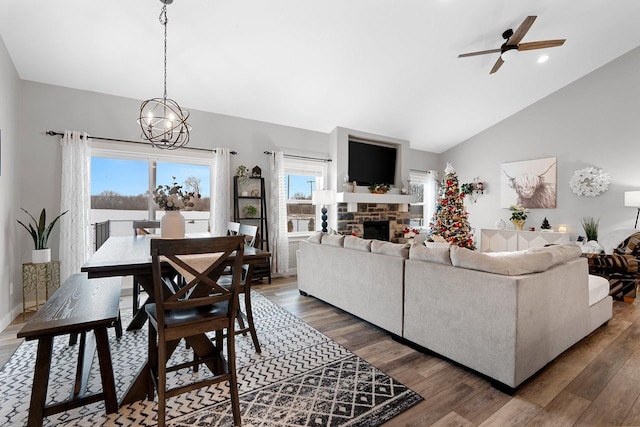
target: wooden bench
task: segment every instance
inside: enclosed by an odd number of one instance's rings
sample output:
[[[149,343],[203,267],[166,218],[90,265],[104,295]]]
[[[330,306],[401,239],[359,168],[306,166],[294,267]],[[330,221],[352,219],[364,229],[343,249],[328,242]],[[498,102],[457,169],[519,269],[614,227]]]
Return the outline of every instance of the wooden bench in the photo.
[[[53,295],[24,326],[16,336],[28,340],[38,340],[38,345],[29,413],[28,426],[41,426],[44,417],[98,401],[104,400],[107,415],[118,410],[110,350],[107,333],[107,328],[115,323],[119,315],[119,301],[121,289],[121,278],[88,279],[85,274],[75,274],[65,281]],[[70,397],[63,402],[46,405],[46,400],[54,336],[81,333],[81,339],[78,351],[78,361],[75,384]],[[85,394],[90,369],[94,354],[94,344],[97,348],[103,390],[99,393]],[[93,330],[94,334],[85,334]]]

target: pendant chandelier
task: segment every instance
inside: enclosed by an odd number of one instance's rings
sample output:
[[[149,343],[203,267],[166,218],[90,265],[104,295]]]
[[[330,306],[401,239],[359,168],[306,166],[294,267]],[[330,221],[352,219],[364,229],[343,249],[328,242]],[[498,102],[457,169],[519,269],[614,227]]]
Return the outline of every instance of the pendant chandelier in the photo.
[[[174,100],[167,98],[167,4],[171,4],[174,0],[160,0],[163,5],[159,18],[160,24],[164,26],[164,94],[162,98],[155,98],[144,101],[141,105],[138,121],[141,127],[142,133],[141,138],[149,141],[155,147],[163,149],[176,149],[188,144],[191,127],[187,122],[190,113],[181,109],[179,105]]]

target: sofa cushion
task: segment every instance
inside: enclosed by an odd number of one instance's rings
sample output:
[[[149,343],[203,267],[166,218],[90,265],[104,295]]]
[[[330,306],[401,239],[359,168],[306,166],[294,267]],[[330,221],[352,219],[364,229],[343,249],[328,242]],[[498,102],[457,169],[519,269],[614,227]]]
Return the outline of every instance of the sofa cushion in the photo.
[[[399,244],[381,241],[377,240],[373,240],[371,244],[371,252],[378,253],[386,255],[395,256],[401,257],[407,259],[409,256],[409,244]]]
[[[347,249],[352,249],[367,252],[371,252],[371,240],[365,239],[355,236],[345,236],[344,241],[344,247]]]
[[[343,245],[344,238],[345,236],[337,234],[326,234],[322,236],[321,244],[331,246],[342,247]]]
[[[453,245],[450,249],[450,253],[452,265],[465,268],[509,276],[528,274],[547,270],[553,264],[551,252],[535,252],[525,251],[505,252],[483,253],[470,250]]]
[[[415,244],[410,246],[409,253],[409,259],[419,260],[423,261],[432,262],[448,265],[451,265],[450,250],[448,246],[445,248],[441,248],[427,247],[423,245]]]
[[[321,243],[323,233],[319,231],[317,231],[306,240],[313,243]]]
[[[563,245],[554,245],[545,247],[541,247],[533,248],[529,249],[530,252],[547,252],[552,255],[552,259],[553,265],[559,264],[581,256],[582,252],[580,247],[576,245],[565,244]]]

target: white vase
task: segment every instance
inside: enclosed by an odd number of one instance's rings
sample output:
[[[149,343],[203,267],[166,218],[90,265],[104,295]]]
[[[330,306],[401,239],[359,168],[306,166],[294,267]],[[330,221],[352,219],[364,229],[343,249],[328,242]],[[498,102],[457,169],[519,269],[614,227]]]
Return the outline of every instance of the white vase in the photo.
[[[180,238],[184,238],[185,234],[185,219],[181,214],[179,210],[170,210],[165,212],[165,215],[161,219],[161,237],[166,238],[171,238],[175,239]]]
[[[46,263],[51,261],[51,252],[50,247],[46,249],[32,250],[32,263]]]
[[[506,228],[506,224],[504,220],[503,219],[499,219],[495,224],[495,227],[500,230],[504,230]]]

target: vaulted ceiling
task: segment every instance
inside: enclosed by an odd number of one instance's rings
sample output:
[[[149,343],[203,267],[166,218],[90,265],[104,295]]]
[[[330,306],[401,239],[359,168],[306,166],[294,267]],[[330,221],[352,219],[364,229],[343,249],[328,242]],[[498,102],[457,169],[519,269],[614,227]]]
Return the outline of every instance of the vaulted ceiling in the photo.
[[[441,152],[463,141],[640,45],[640,0],[478,0],[176,0],[168,8],[168,95],[184,107],[325,132],[339,126],[410,140],[412,148]],[[162,3],[157,0],[56,0],[0,0],[0,34],[22,79],[144,100],[162,95],[163,31],[158,19]],[[499,53],[458,59],[460,53],[497,48],[503,43],[502,32],[509,28],[516,29],[528,14],[539,16],[522,42],[562,38],[568,39],[563,47],[521,52],[494,74],[488,74]],[[536,63],[541,53],[550,56],[546,63]]]

